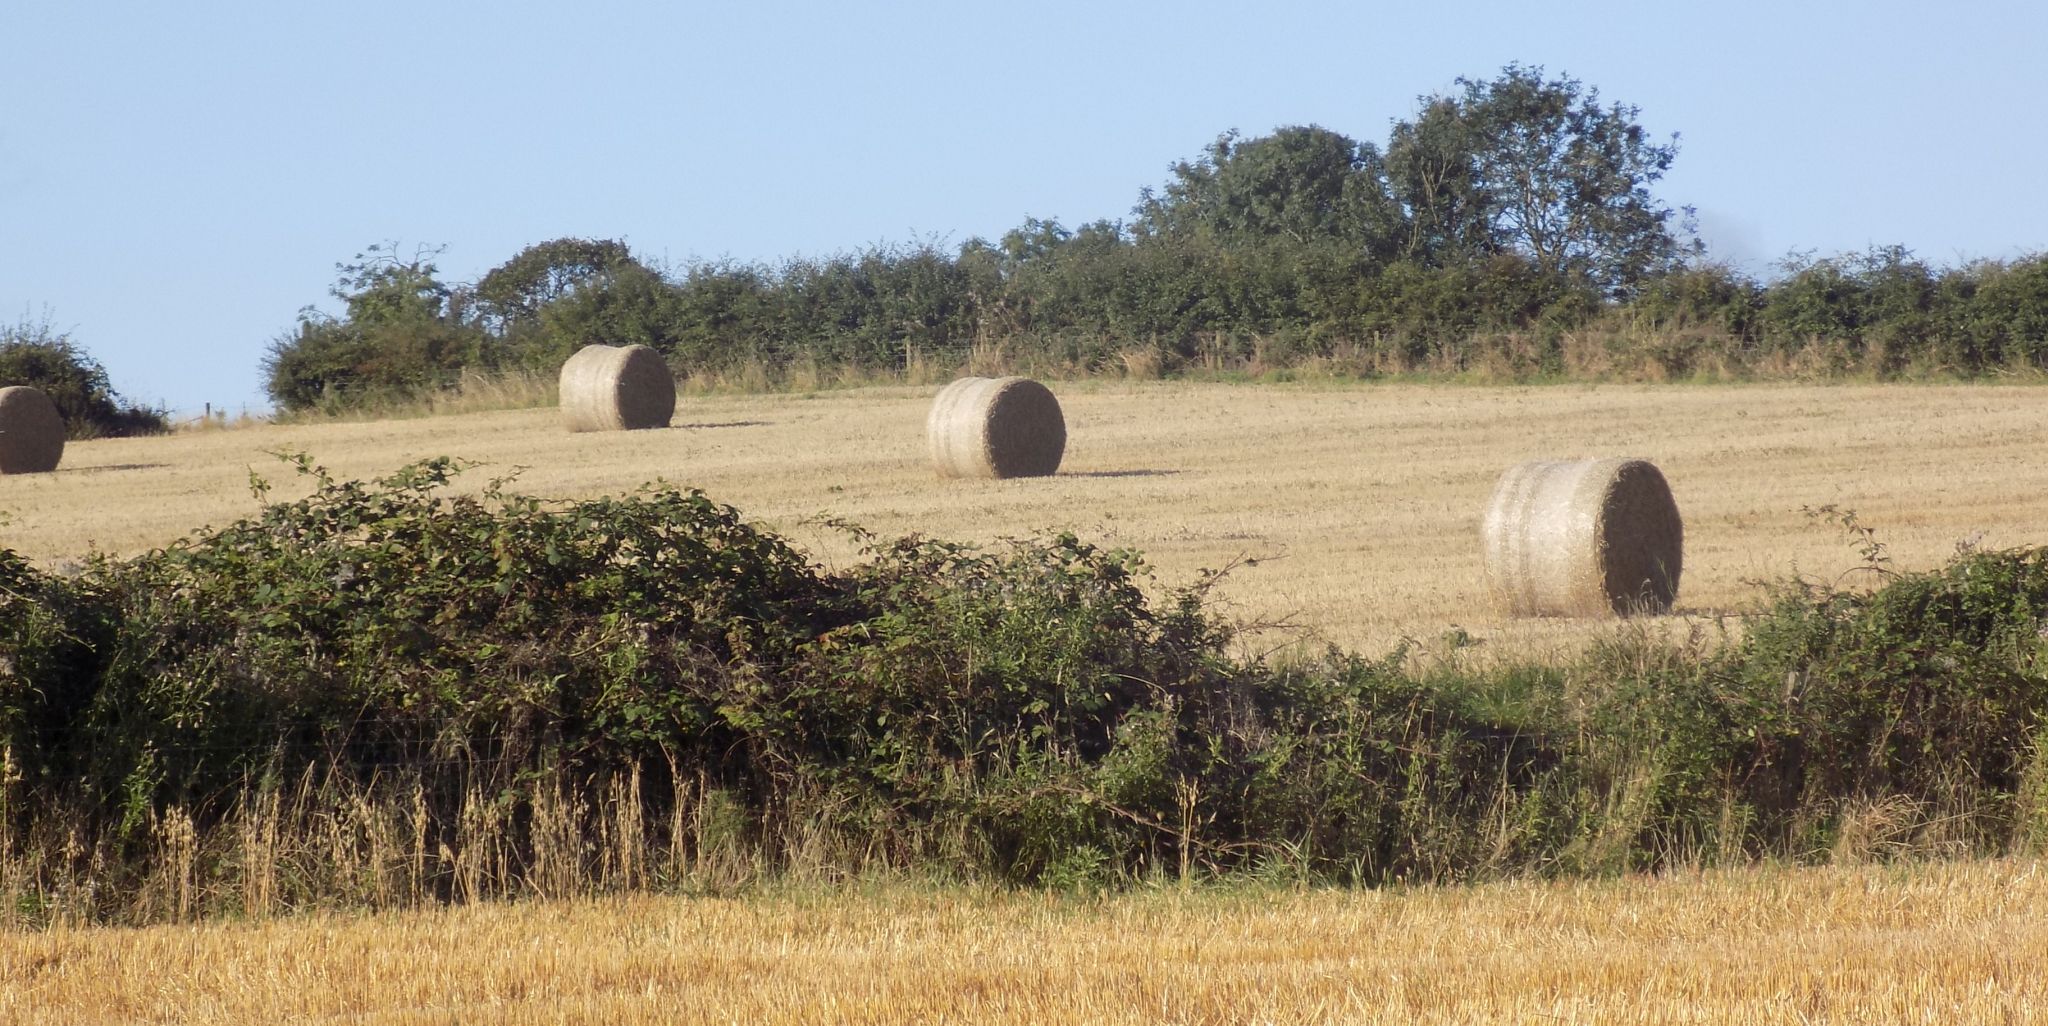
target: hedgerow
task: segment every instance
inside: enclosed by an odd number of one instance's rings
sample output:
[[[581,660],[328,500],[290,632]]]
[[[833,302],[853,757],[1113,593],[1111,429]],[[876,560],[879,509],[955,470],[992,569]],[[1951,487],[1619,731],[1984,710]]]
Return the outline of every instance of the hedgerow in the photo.
[[[372,482],[341,481],[296,455],[312,494],[137,558],[94,558],[73,576],[48,574],[0,551],[0,880],[18,913],[137,920],[187,912],[710,885],[766,875],[908,872],[1054,886],[1249,872],[1346,883],[1648,868],[1713,861],[2007,850],[2040,837],[2048,804],[2039,758],[2048,557],[2035,550],[1969,553],[1936,573],[1898,575],[1872,591],[1787,583],[1737,641],[1713,648],[1644,640],[1599,646],[1572,664],[1477,671],[1415,670],[1403,652],[1248,658],[1204,603],[1213,578],[1161,595],[1137,555],[1058,534],[982,549],[925,539],[863,539],[867,559],[832,571],[699,492],[658,484],[624,497],[547,502],[495,481],[471,495],[447,487],[464,465],[436,458]]]

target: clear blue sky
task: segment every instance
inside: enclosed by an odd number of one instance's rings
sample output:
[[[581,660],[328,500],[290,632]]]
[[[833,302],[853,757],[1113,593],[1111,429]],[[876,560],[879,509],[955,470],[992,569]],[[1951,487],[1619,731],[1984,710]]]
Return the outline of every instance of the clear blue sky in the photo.
[[[195,411],[203,402],[263,407],[258,361],[303,305],[326,305],[335,263],[380,240],[448,246],[440,265],[449,280],[472,280],[528,244],[562,236],[621,238],[651,261],[822,255],[883,242],[995,236],[1031,215],[1073,223],[1126,216],[1139,191],[1223,130],[1314,123],[1378,144],[1418,97],[1517,61],[1572,75],[1640,109],[1646,128],[1681,134],[1682,152],[1658,195],[1696,208],[1715,254],[1761,272],[1791,248],[1836,252],[1896,242],[1939,264],[2048,249],[2048,119],[2043,112],[2048,9],[2022,2],[1460,4],[1220,3],[578,3],[113,3],[4,0],[0,15],[0,321],[47,317],[101,360],[129,397]]]

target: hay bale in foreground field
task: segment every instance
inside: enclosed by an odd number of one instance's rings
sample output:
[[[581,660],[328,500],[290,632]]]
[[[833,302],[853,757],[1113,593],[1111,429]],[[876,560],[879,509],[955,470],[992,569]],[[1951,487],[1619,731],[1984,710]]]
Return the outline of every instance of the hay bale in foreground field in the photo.
[[[65,424],[54,403],[40,390],[27,386],[0,387],[0,474],[40,473],[53,471],[60,462],[65,444]]]
[[[559,404],[570,432],[649,429],[667,427],[673,415],[676,397],[675,379],[662,357],[649,347],[638,345],[620,347],[587,345],[562,365],[559,382]]]
[[[1058,471],[1067,435],[1059,402],[1043,384],[1021,377],[986,378],[966,377],[949,384],[937,395],[928,417],[927,432],[932,461],[941,477],[984,477],[1003,478],[1050,475]]]
[[[1680,515],[1665,478],[1654,465],[1639,459],[1524,462],[1507,470],[1496,483],[1484,520],[1485,571],[1490,591],[1511,615],[1584,616],[1669,611],[1677,592],[1682,566],[1683,530]]]

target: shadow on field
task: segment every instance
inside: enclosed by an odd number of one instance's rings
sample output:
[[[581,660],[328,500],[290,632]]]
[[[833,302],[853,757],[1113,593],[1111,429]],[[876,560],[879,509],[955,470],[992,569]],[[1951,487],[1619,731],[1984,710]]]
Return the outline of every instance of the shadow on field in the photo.
[[[101,465],[74,467],[59,467],[55,473],[68,474],[81,474],[156,469],[168,467],[168,463],[154,462],[156,463],[136,463]]]
[[[1181,474],[1181,470],[1167,469],[1135,469],[1127,470],[1080,472],[1065,473],[1058,476],[1081,478],[1120,478],[1169,476]]]
[[[771,426],[772,422],[752,420],[711,423],[695,423],[670,425],[673,430],[702,430],[764,426]]]

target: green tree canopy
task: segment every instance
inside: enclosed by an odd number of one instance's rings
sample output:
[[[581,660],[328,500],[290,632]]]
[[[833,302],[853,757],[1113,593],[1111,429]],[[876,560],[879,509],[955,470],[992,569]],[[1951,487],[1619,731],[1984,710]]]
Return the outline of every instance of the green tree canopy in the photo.
[[[625,269],[641,267],[624,244],[613,240],[562,238],[529,246],[514,257],[487,273],[475,286],[474,293],[481,314],[496,321],[495,327],[538,322],[541,309],[582,289],[603,283]]]
[[[1511,249],[1531,259],[1542,272],[1583,277],[1610,295],[1628,295],[1648,276],[1670,268],[1683,251],[1671,230],[1674,211],[1653,198],[1648,189],[1667,172],[1677,154],[1677,135],[1658,143],[1637,122],[1639,108],[1624,104],[1601,105],[1599,91],[1569,77],[1546,78],[1542,68],[1510,65],[1490,82],[1459,78],[1460,95],[1423,97],[1417,118],[1394,126],[1387,159],[1395,193],[1410,210],[1409,251],[1440,263]]]
[[[661,276],[637,260],[622,241],[562,238],[529,246],[507,262],[487,273],[474,287],[475,314],[487,331],[493,333],[506,359],[536,366],[554,366],[585,344],[648,345],[666,353],[673,349],[668,310],[675,292]]]
[[[1219,136],[1198,158],[1174,164],[1171,179],[1159,193],[1146,188],[1135,210],[1134,232],[1141,237],[1207,235],[1222,243],[1275,237],[1301,244],[1340,241],[1380,256],[1390,255],[1401,232],[1402,217],[1387,188],[1385,163],[1376,147],[1314,125],[1282,127],[1271,135],[1245,140],[1234,131]]]

